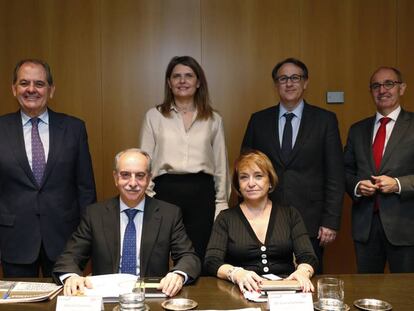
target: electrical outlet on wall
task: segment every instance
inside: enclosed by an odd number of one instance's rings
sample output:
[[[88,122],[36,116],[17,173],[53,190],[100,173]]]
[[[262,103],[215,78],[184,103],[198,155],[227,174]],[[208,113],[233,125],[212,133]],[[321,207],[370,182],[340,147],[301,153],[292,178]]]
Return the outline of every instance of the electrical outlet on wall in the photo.
[[[326,96],[326,100],[328,104],[343,104],[344,102],[344,92],[342,91],[328,91]]]

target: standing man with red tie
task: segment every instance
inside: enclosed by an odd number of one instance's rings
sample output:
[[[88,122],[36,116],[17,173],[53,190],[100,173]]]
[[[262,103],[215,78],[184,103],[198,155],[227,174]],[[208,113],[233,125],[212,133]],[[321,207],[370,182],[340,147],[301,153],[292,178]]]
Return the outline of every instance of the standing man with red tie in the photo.
[[[12,91],[20,106],[20,110],[0,117],[0,251],[4,277],[37,277],[41,268],[43,277],[50,276],[56,258],[63,250],[67,240],[78,225],[81,213],[85,207],[96,200],[95,184],[85,125],[83,121],[65,114],[55,112],[48,108],[48,100],[54,96],[55,87],[49,65],[43,61],[34,59],[21,60],[16,66],[13,75]]]
[[[377,109],[376,115],[358,122],[351,126],[345,148],[345,160],[347,192],[353,199],[352,222],[352,232],[356,250],[358,273],[383,273],[387,260],[392,273],[414,272],[414,113],[403,110],[400,105],[400,97],[405,93],[406,85],[403,81],[400,71],[392,67],[380,67],[373,74],[370,81],[371,94]]]

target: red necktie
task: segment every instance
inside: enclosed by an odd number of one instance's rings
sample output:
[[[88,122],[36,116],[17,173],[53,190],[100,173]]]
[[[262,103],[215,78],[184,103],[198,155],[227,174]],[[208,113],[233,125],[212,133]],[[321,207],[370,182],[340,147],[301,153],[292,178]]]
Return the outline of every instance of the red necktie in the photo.
[[[386,134],[386,125],[391,119],[387,117],[384,117],[380,119],[380,126],[376,134],[373,145],[372,144],[373,151],[373,155],[376,168],[377,172],[379,171],[383,154],[385,142]],[[379,203],[378,196],[375,197],[374,208],[374,213],[377,213],[379,210]]]
[[[373,145],[372,144],[373,151],[373,155],[375,164],[377,171],[379,171],[384,149],[386,134],[386,125],[391,119],[387,117],[384,117],[380,119],[380,126],[376,134]]]

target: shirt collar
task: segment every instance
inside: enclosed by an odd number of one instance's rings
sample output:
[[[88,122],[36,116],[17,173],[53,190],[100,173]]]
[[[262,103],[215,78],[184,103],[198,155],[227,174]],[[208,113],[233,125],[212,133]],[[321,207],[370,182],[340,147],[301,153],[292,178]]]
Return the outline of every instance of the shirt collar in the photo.
[[[297,118],[301,119],[304,107],[304,102],[305,101],[301,100],[294,110],[290,111],[287,110],[281,102],[279,105],[279,119],[282,118],[285,113],[294,113]]]
[[[174,112],[179,113],[179,111],[176,105],[174,104],[176,103],[172,103],[170,106],[170,111],[176,111]],[[194,112],[197,113],[197,106],[195,106],[195,108]]]
[[[397,108],[388,115],[386,116],[395,122],[397,119],[401,111],[401,106],[398,106]],[[381,118],[385,117],[377,111],[376,114],[376,118],[375,123],[378,123]]]
[[[144,212],[145,200],[145,196],[138,205],[132,208],[132,209],[136,209],[142,212]],[[119,201],[120,199],[120,213],[127,209],[131,209],[131,208],[126,205],[122,200],[120,196]]]
[[[38,116],[38,117],[42,123],[49,124],[49,120],[48,109],[46,109],[43,113]],[[23,126],[24,125],[26,125],[29,121],[30,123],[31,117],[26,114],[21,110],[20,109],[22,121]]]

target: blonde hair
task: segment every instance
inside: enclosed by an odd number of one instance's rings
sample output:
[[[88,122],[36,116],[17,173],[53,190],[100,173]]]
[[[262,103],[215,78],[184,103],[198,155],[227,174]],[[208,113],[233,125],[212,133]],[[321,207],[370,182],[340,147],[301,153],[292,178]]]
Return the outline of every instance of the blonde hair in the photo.
[[[270,187],[269,193],[274,190],[278,183],[278,177],[270,160],[265,154],[260,151],[256,150],[247,150],[242,152],[240,156],[236,160],[234,166],[232,181],[232,185],[234,190],[240,198],[242,196],[239,190],[240,187],[239,182],[239,172],[241,167],[251,167],[254,163],[263,173],[267,174],[271,188]]]

